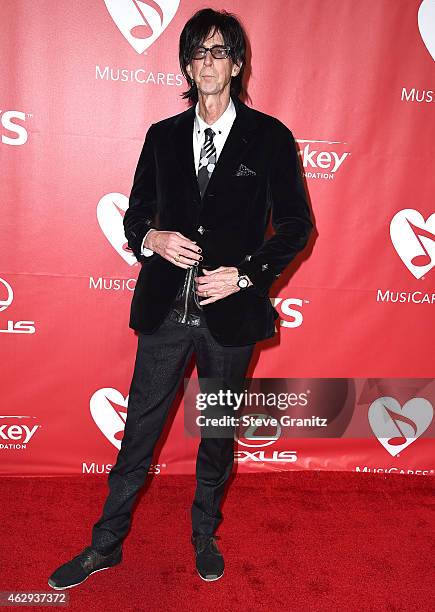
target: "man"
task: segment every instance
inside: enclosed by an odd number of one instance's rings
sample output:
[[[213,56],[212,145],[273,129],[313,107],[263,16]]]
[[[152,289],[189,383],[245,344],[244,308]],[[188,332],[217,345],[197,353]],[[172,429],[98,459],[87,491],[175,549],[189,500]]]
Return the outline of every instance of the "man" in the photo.
[[[134,501],[147,476],[153,452],[191,355],[195,353],[199,380],[220,380],[227,389],[245,377],[256,342],[274,336],[277,314],[268,297],[269,287],[307,242],[312,227],[292,133],[278,120],[248,107],[239,100],[245,60],[245,36],[237,19],[228,13],[206,9],[197,12],[186,24],[180,36],[180,66],[190,86],[184,96],[196,105],[181,113],[150,126],[137,166],[123,227],[131,250],[142,264],[132,302],[130,327],[138,331],[138,348],[131,387],[124,435],[118,458],[108,477],[110,491],[100,519],[93,525],[91,546],[55,571],[48,582],[55,589],[74,587],[93,573],[121,562],[122,542],[129,529]],[[225,564],[214,534],[222,518],[220,503],[234,462],[234,437],[207,437],[201,433],[196,466],[197,485],[191,512],[192,536],[198,574],[205,580],[217,580],[223,573]],[[264,240],[271,211],[274,236]]]

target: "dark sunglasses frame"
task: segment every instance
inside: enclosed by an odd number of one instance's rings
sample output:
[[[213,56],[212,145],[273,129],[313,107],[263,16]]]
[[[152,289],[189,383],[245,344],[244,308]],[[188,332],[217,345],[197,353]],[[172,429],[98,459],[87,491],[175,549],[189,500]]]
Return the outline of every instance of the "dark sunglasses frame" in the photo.
[[[192,59],[204,59],[209,50],[214,59],[226,59],[230,56],[231,47],[224,45],[214,45],[211,47],[207,47],[200,45],[194,49],[192,55]],[[216,57],[213,51],[216,49],[224,49],[227,54],[223,57]],[[204,54],[200,57],[195,57],[196,53],[200,50],[205,50]]]

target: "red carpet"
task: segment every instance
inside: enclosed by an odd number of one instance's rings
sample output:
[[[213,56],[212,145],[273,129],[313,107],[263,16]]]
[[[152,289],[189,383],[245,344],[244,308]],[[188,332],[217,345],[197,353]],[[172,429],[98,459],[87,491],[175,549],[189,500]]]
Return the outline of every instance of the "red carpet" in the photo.
[[[206,583],[195,573],[193,548],[190,543],[190,505],[194,490],[194,476],[154,477],[136,509],[132,530],[125,542],[123,564],[95,574],[79,587],[69,590],[70,602],[66,610],[77,611],[232,611],[249,612],[258,610],[327,611],[427,611],[435,609],[433,591],[434,519],[433,479],[428,477],[324,472],[281,472],[270,474],[238,474],[228,492],[223,509],[225,518],[219,530],[219,545],[225,555],[226,567],[224,577],[216,582]],[[57,566],[79,552],[89,542],[92,523],[97,519],[106,493],[106,477],[0,478],[3,517],[0,568],[0,591],[48,591],[47,578]]]

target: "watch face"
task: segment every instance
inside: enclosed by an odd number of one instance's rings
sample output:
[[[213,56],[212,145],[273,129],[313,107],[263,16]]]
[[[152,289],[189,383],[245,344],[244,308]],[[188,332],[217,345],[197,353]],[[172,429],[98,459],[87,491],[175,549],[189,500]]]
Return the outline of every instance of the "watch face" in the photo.
[[[248,279],[245,277],[241,277],[238,281],[238,283],[237,283],[240,288],[246,288],[248,285]]]

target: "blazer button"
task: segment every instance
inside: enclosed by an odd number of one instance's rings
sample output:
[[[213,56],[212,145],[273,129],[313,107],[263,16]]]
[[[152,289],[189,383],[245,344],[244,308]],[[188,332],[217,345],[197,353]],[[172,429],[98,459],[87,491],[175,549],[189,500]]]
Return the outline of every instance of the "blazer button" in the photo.
[[[206,231],[204,227],[202,225],[198,227],[197,230],[200,234],[202,234]]]

